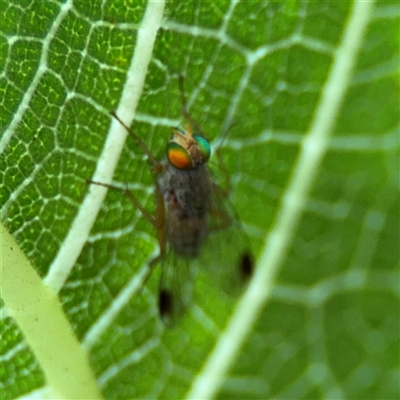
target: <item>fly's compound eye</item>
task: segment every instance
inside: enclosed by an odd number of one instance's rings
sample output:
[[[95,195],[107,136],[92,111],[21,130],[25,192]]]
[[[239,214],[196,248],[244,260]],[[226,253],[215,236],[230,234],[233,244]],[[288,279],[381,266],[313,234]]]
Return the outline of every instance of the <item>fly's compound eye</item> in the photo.
[[[188,170],[193,168],[193,163],[192,159],[186,149],[182,146],[175,142],[169,142],[166,149],[167,158],[171,165],[178,169],[184,170]]]
[[[202,136],[197,134],[193,134],[193,138],[197,144],[199,148],[201,155],[203,159],[203,163],[205,163],[209,160],[211,153],[211,147],[208,141]]]
[[[211,148],[209,143],[202,135],[194,134],[190,139],[190,143],[182,141],[182,145],[178,143],[179,137],[173,140],[167,144],[166,152],[169,163],[176,168],[182,170],[189,170],[197,167],[205,163],[209,160],[211,153]]]

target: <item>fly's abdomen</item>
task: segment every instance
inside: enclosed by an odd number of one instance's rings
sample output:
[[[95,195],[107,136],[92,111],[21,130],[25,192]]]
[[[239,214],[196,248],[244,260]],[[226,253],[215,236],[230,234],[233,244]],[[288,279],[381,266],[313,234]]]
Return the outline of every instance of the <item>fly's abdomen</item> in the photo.
[[[199,254],[202,244],[207,233],[208,223],[208,214],[210,203],[211,190],[209,177],[205,165],[190,171],[180,171],[170,166],[166,169],[165,174],[159,178],[158,182],[160,190],[163,195],[165,204],[167,223],[167,238],[169,245],[175,253],[185,257],[195,257]]]
[[[173,220],[169,220],[168,227],[168,242],[173,251],[174,251],[180,255],[187,257],[197,257],[200,251],[202,244],[207,233],[207,217],[199,219],[193,218],[182,218]]]

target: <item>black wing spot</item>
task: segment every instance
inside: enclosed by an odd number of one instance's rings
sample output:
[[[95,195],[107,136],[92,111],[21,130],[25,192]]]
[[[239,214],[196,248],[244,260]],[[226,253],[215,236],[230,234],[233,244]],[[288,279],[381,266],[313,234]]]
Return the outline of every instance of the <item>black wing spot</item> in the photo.
[[[253,273],[254,268],[254,264],[252,254],[248,252],[247,252],[243,254],[240,260],[240,266],[239,264],[241,274],[244,280],[246,280],[250,279]]]
[[[160,316],[164,321],[170,319],[172,314],[173,314],[173,300],[172,293],[169,291],[165,289],[161,289],[159,293],[158,305],[159,311]]]

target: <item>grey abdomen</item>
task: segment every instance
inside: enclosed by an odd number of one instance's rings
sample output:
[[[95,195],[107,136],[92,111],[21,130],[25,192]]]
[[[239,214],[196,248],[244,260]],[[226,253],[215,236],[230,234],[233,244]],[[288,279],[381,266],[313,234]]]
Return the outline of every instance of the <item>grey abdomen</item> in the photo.
[[[210,205],[211,191],[211,185],[207,169],[205,165],[193,170],[187,171],[176,170],[173,166],[168,165],[164,174],[159,177],[158,184],[164,198],[166,213],[167,230],[168,242],[172,249],[177,253],[183,256],[192,257],[196,257],[200,251],[205,236],[207,232],[207,218]]]
[[[173,250],[180,255],[187,257],[196,257],[199,253],[204,239],[207,233],[207,218],[200,220],[181,220],[178,226],[175,224],[169,224],[168,229],[168,242]]]

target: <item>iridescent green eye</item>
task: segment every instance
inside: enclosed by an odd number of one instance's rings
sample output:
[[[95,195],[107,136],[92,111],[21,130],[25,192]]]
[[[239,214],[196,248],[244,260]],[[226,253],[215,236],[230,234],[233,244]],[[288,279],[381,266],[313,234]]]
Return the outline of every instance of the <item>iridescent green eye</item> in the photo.
[[[201,153],[203,159],[203,163],[205,163],[209,160],[211,153],[211,147],[208,141],[202,136],[197,134],[193,134],[193,138],[196,142],[197,143]]]
[[[182,146],[175,142],[168,142],[166,149],[167,158],[171,165],[178,169],[184,170],[193,169],[193,163],[191,158],[187,151]]]

